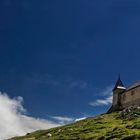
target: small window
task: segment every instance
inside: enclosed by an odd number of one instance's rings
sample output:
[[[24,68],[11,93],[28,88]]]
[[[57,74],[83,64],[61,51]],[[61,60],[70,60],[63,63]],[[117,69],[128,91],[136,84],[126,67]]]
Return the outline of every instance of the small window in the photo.
[[[132,91],[131,93],[132,97],[135,93],[135,91]]]

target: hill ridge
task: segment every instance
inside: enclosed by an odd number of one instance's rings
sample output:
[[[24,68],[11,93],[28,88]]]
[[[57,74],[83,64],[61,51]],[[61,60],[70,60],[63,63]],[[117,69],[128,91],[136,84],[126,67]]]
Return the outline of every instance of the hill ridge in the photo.
[[[41,130],[25,135],[27,136],[20,137],[16,137],[8,140],[140,140],[140,107],[136,106],[132,106],[128,108],[127,108],[122,111],[118,112],[114,112],[109,114],[102,114],[95,117],[91,117],[74,123],[59,127],[50,129],[48,130]]]

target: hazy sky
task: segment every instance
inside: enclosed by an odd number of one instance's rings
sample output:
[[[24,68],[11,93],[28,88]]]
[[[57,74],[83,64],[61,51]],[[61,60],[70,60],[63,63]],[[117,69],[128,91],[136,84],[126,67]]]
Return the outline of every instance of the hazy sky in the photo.
[[[111,101],[111,92],[112,86],[115,82],[119,73],[120,73],[125,84],[127,86],[140,79],[140,0],[0,0],[0,91],[7,93],[11,98],[19,96],[23,97],[24,101],[24,106],[28,111],[29,115],[46,119],[54,119],[61,120],[60,117],[77,118],[95,115],[104,112],[109,108]]]

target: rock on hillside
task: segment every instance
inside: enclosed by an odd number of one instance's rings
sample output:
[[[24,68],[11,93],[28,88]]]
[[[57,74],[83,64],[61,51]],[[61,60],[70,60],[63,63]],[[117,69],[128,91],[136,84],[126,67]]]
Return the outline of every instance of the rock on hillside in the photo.
[[[22,137],[20,137],[9,139],[12,140],[140,140],[140,107],[134,107],[134,106],[126,109],[120,112],[115,112],[110,114],[106,114],[100,115],[94,118],[89,118],[75,123],[60,127],[47,130],[37,131],[35,132]]]

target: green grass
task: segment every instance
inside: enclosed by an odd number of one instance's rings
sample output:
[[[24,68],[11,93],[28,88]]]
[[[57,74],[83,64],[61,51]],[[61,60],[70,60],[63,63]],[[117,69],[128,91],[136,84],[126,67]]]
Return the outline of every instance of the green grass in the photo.
[[[119,114],[119,113],[116,112],[111,114],[106,114],[98,116],[94,118],[90,118],[71,124],[64,126],[51,129],[47,130],[37,131],[35,132],[22,137],[20,137],[9,139],[12,140],[140,140],[140,115],[138,115],[132,119],[122,119]],[[47,135],[49,134],[53,135],[50,137]]]

